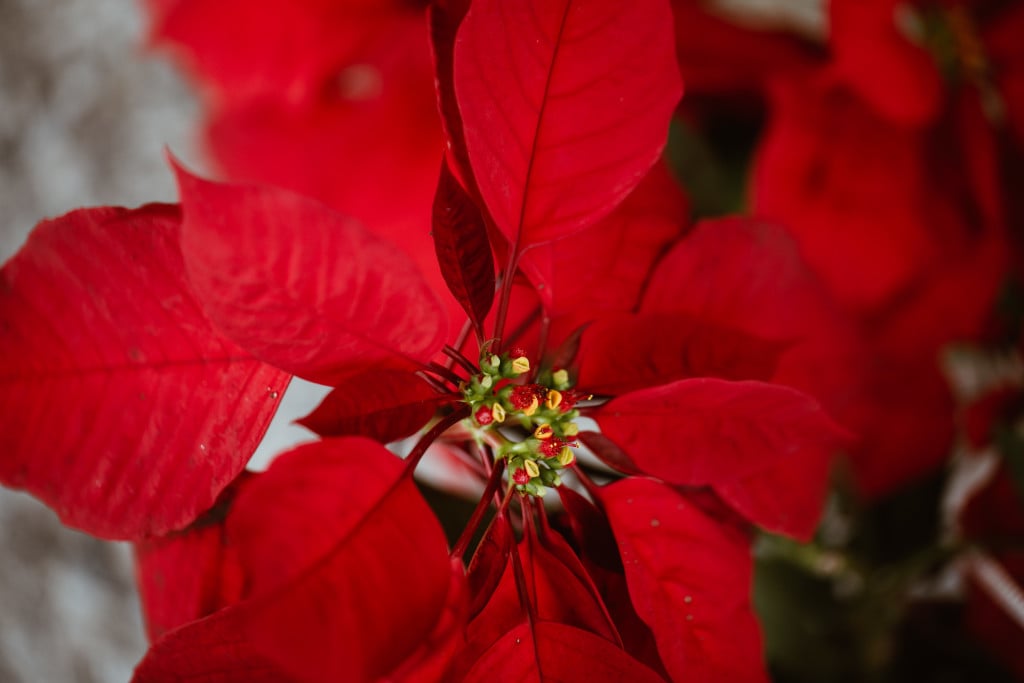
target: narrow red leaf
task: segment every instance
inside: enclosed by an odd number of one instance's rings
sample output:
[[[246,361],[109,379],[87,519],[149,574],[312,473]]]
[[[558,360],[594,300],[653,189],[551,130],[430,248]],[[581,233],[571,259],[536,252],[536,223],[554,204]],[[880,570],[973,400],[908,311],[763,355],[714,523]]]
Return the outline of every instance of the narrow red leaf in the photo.
[[[670,487],[648,479],[630,478],[602,488],[599,494],[622,554],[630,595],[638,614],[652,629],[664,664],[673,680],[706,683],[751,683],[768,680],[764,665],[760,629],[750,604],[752,564],[747,538],[711,520]]]
[[[478,337],[483,338],[483,323],[493,302],[495,294],[494,262],[484,219],[476,205],[451,172],[446,160],[442,166],[433,206],[432,234],[438,261],[449,289],[465,310],[478,333]]]
[[[442,398],[425,383],[408,371],[375,369],[348,376],[341,380],[313,412],[296,422],[322,436],[367,436],[383,443],[389,443],[410,435],[425,425],[433,415]]]
[[[194,177],[179,167],[177,171],[184,215],[182,249],[191,281],[212,320],[229,336],[256,356],[312,381],[330,385],[367,366],[407,367],[411,361],[423,361],[439,350],[447,331],[443,310],[411,261],[398,249],[317,202],[283,190],[214,183]]]
[[[805,457],[808,451],[826,454],[843,441],[843,433],[810,397],[787,387],[750,381],[738,382],[704,378],[677,381],[666,385],[629,393],[600,406],[590,414],[601,426],[601,433],[617,444],[645,472],[679,485],[703,485],[724,483],[770,467],[785,459]]]
[[[445,619],[445,605],[452,578],[442,529],[404,470],[404,463],[377,443],[359,437],[321,441],[298,448],[276,459],[269,470],[239,495],[228,521],[228,532],[252,581],[250,599],[176,631],[154,645],[140,667],[136,680],[222,680],[223,672],[256,665],[260,660],[301,681],[374,681],[387,676],[411,656],[421,657],[421,645]]]
[[[587,681],[591,683],[664,683],[662,678],[605,639],[574,627],[550,622],[538,622],[532,630],[524,623],[506,634],[480,658],[464,679],[464,683],[542,683],[550,681]]]
[[[616,395],[681,379],[696,377],[713,377],[736,380],[771,380],[783,346],[756,337],[736,329],[713,323],[687,314],[654,312],[605,316],[591,324],[582,335],[578,385],[595,394]]]
[[[20,252],[0,270],[0,420],[4,456],[0,460],[0,482],[30,491],[52,507],[66,523],[102,537],[129,539],[162,534],[185,526],[212,505],[218,494],[243,468],[259,442],[289,381],[287,375],[254,359],[218,333],[204,315],[186,279],[179,246],[180,214],[175,206],[151,205],[132,211],[113,208],[79,210],[39,225]]]
[[[506,2],[499,0],[475,0],[459,26],[454,53],[454,84],[465,132],[468,153],[480,193],[499,229],[521,247],[554,239],[593,224],[620,203],[656,160],[666,140],[668,122],[682,91],[675,59],[671,9],[667,0],[642,0],[626,3],[610,0],[573,0]]]

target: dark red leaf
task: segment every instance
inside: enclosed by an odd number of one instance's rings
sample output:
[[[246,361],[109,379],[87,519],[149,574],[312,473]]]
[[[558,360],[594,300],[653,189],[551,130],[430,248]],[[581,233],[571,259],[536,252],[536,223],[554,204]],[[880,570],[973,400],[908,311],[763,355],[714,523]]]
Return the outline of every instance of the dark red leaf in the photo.
[[[624,474],[631,475],[638,475],[644,473],[617,444],[607,437],[599,432],[584,431],[579,434],[579,440],[602,461],[609,466]]]
[[[66,523],[107,538],[139,538],[184,527],[213,504],[219,492],[241,471],[258,444],[287,385],[289,376],[256,360],[217,333],[203,313],[185,277],[179,246],[180,215],[176,207],[151,205],[132,211],[113,208],[79,210],[39,225],[21,250],[0,272],[0,440],[4,445],[0,479],[7,485],[28,490],[55,509]]]
[[[321,204],[284,190],[215,183],[202,180],[177,168],[184,215],[182,249],[190,278],[211,319],[231,338],[258,357],[318,383],[333,384],[366,366],[408,367],[411,362],[425,360],[439,350],[447,331],[443,309],[405,254]]]
[[[483,339],[483,322],[493,302],[495,294],[494,262],[484,219],[475,203],[452,174],[446,161],[442,166],[433,206],[432,234],[438,261],[449,289],[465,310],[479,335]]]
[[[445,619],[445,605],[452,578],[442,529],[404,470],[404,463],[374,442],[359,437],[321,441],[298,448],[276,459],[269,470],[239,495],[228,521],[228,532],[252,581],[250,599],[176,631],[154,645],[139,669],[138,680],[149,680],[152,672],[177,680],[219,680],[225,670],[248,666],[258,658],[302,681],[375,681],[391,673],[409,657],[421,657],[421,646]]]
[[[321,436],[335,436],[364,435],[383,443],[389,443],[410,435],[425,425],[433,415],[442,398],[425,383],[408,371],[375,369],[348,376],[341,380],[314,411],[297,422]]]
[[[560,681],[586,681],[590,683],[664,683],[662,678],[605,639],[574,627],[550,622],[538,622],[532,632],[527,624],[520,625],[507,633],[479,659],[463,680],[464,683],[541,683]]]
[[[583,333],[579,358],[580,362],[578,384],[591,393],[613,395],[692,377],[713,377],[737,380],[770,380],[784,345],[764,340],[738,330],[681,313],[644,313],[604,316],[590,325]]]
[[[454,80],[469,156],[480,193],[498,228],[519,248],[557,238],[596,223],[624,199],[654,163],[666,141],[668,121],[682,91],[675,59],[671,11],[667,1],[651,0],[624,3],[613,0],[572,0],[509,2],[498,0],[475,0],[459,26],[454,53]]]
[[[760,629],[750,604],[752,564],[747,538],[711,520],[669,487],[648,479],[630,478],[602,488],[599,494],[619,544],[632,602],[641,618],[652,628],[663,662],[673,680],[724,683],[750,683],[769,680],[764,667]]]

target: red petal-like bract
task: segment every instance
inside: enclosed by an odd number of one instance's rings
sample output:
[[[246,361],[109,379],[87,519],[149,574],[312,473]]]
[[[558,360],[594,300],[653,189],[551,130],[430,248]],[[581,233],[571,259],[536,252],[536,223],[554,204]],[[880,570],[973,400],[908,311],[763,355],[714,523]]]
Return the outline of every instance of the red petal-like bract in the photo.
[[[579,385],[591,393],[615,395],[691,377],[714,377],[736,380],[771,380],[782,345],[766,341],[734,329],[705,321],[686,314],[658,313],[607,315],[588,326],[583,332],[579,354]]]
[[[441,397],[425,383],[408,372],[383,369],[374,369],[345,377],[314,411],[297,422],[321,436],[367,436],[384,444],[409,436],[425,425],[435,412]]]
[[[129,539],[164,533],[185,526],[212,505],[218,494],[242,469],[259,442],[288,383],[289,376],[254,359],[217,333],[202,311],[186,279],[179,246],[180,214],[175,206],[151,205],[132,211],[113,208],[83,209],[40,224],[21,251],[3,267],[0,282],[0,440],[4,444],[0,480],[7,485],[26,489],[54,508],[66,523],[102,537]]]
[[[268,664],[301,681],[376,681],[403,664],[443,620],[452,575],[442,529],[405,471],[404,463],[377,443],[359,437],[323,441],[299,447],[279,457],[265,474],[241,492],[227,521],[228,533],[253,584],[250,599],[173,632],[155,644],[137,670],[135,681],[189,680],[244,681],[246,667]]]
[[[483,655],[469,673],[462,679],[464,683],[537,683],[583,681],[590,683],[664,683],[662,678],[611,643],[601,637],[574,627],[556,623],[542,621],[534,625],[532,632],[529,625],[523,624],[508,632]]]
[[[224,521],[240,486],[248,484],[256,474],[243,472],[221,495],[213,507],[186,529],[164,537],[145,540],[135,544],[136,580],[150,643],[154,642],[168,631],[211,614],[219,609],[238,602],[243,596],[245,577],[236,552],[226,537]]]
[[[500,231],[521,247],[558,238],[592,224],[610,212],[633,189],[656,160],[667,139],[667,124],[682,91],[675,59],[671,9],[667,0],[541,0],[475,0],[458,28],[454,58],[454,82],[470,161],[481,195]]]
[[[752,579],[752,565],[747,539],[734,530],[713,521],[668,486],[642,478],[630,478],[600,489],[599,495],[620,548],[632,603],[640,616],[652,629],[663,661],[673,680],[700,683],[751,683],[768,680],[764,667],[760,630],[749,601]]]
[[[484,321],[495,297],[495,285],[494,262],[484,219],[476,205],[454,176],[445,160],[442,166],[433,208],[432,233],[438,262],[448,288],[463,307],[481,338]]]
[[[520,266],[537,290],[547,312],[564,332],[596,318],[606,311],[630,311],[635,308],[641,291],[651,273],[652,265],[673,240],[681,235],[689,220],[689,203],[681,188],[664,163],[658,163],[629,196],[609,215],[592,227],[558,240],[531,248],[522,255]],[[552,338],[559,339],[557,331]]]
[[[807,461],[828,462],[830,454],[847,438],[811,397],[784,386],[750,381],[736,382],[714,379],[687,379],[622,395],[590,413],[600,426],[602,434],[620,448],[641,471],[677,485],[708,486],[728,491],[729,502],[755,522],[771,529],[804,537],[813,531],[819,510],[809,517],[776,514],[760,500],[763,494],[756,482],[757,476],[776,476],[780,467],[784,472],[790,465]],[[823,474],[820,464],[807,473],[807,483],[812,485],[810,494],[789,490],[785,496],[811,495],[818,502]],[[748,491],[744,482],[753,482]]]
[[[189,275],[206,310],[221,330],[256,356],[314,382],[330,384],[369,366],[409,367],[438,351],[448,330],[442,308],[410,260],[402,252],[321,204],[284,190],[212,183],[177,169],[184,214],[182,248]]]

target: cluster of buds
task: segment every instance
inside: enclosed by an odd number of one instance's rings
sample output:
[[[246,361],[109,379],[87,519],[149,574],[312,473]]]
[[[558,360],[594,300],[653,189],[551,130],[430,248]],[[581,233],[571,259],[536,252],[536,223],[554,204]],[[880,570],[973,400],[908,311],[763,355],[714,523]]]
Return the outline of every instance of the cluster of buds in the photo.
[[[464,399],[471,407],[475,429],[489,431],[493,442],[497,441],[497,457],[507,459],[512,485],[522,492],[539,497],[545,494],[548,487],[556,487],[562,482],[557,471],[573,464],[575,456],[571,448],[579,445],[574,440],[580,429],[575,421],[579,414],[576,404],[591,397],[572,388],[569,373],[565,369],[547,370],[538,374],[531,382],[527,381],[532,366],[525,353],[518,346],[503,354],[492,354],[486,346],[480,357],[480,373],[470,378],[463,386]]]

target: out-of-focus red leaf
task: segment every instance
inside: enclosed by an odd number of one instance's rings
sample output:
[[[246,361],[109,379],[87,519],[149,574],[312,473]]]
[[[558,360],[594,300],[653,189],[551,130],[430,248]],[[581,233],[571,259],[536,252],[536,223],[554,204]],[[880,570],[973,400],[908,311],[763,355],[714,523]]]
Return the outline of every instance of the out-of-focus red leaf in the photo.
[[[177,169],[184,214],[182,248],[189,276],[207,312],[221,330],[254,355],[317,383],[332,384],[370,365],[402,368],[426,359],[439,350],[447,330],[441,306],[404,253],[321,204],[284,190],[212,183]]]
[[[259,659],[302,681],[374,681],[386,676],[421,648],[443,619],[452,574],[441,527],[404,471],[404,463],[375,442],[363,438],[331,439],[299,447],[277,458],[268,471],[240,494],[228,519],[228,532],[251,579],[251,598],[169,634],[155,644],[139,668],[136,680],[218,680],[226,669],[244,668]]]
[[[4,445],[0,476],[5,485],[26,489],[54,508],[66,523],[105,538],[139,538],[184,527],[212,505],[218,494],[243,468],[261,438],[289,381],[287,375],[254,359],[218,333],[204,315],[186,278],[179,246],[180,215],[176,207],[151,205],[133,211],[111,208],[80,210],[40,224],[21,251],[0,270],[0,438]]]
[[[934,56],[900,30],[898,11],[911,12],[916,10],[901,6],[898,0],[832,0],[828,5],[829,38],[836,77],[844,80],[867,102],[880,113],[900,124],[911,126],[928,124],[937,114],[942,103],[944,85]]]
[[[631,311],[635,309],[642,288],[651,274],[653,264],[673,240],[683,233],[689,218],[689,203],[681,188],[664,163],[657,163],[621,205],[593,227],[552,242],[535,246],[522,255],[520,267],[536,288],[548,314],[557,321],[554,337],[611,311]]]
[[[601,489],[599,495],[619,544],[632,602],[641,618],[652,628],[663,662],[673,680],[724,683],[749,683],[768,680],[763,661],[761,633],[750,603],[752,565],[747,539],[725,526],[711,520],[669,487],[651,480],[631,477]]]
[[[654,163],[667,139],[667,124],[682,91],[674,54],[671,11],[667,0],[647,0],[625,3],[608,0],[567,0],[506,3],[499,0],[476,0],[462,21],[455,43],[454,80],[470,160],[480,193],[498,228],[519,248],[557,238],[596,223],[624,199]]]
[[[446,161],[442,166],[433,208],[432,234],[438,261],[449,289],[462,306],[478,332],[478,336],[483,337],[483,322],[493,302],[495,295],[494,263],[484,219],[475,203],[452,174]]]
[[[713,377],[736,380],[770,380],[774,372],[783,345],[759,339],[743,332],[680,313],[653,313],[606,315],[586,328],[583,334],[579,357],[579,386],[597,394],[615,395],[691,377]]]
[[[431,52],[435,76],[435,88],[437,103],[446,140],[446,160],[450,170],[472,196],[477,197],[479,193],[469,161],[461,115],[455,93],[454,76],[454,50],[457,31],[470,5],[470,0],[441,0],[431,3],[427,11]]]
[[[703,485],[724,483],[773,466],[780,460],[803,457],[807,450],[826,453],[843,441],[843,433],[810,397],[787,387],[750,381],[738,382],[703,378],[683,380],[623,395],[593,410],[590,414],[600,425],[602,434],[614,441],[645,472],[679,485]]]
[[[322,82],[335,75],[340,64],[360,61],[368,33],[372,33],[376,27],[392,24],[399,17],[413,18],[417,13],[398,0],[369,2],[365,0],[265,0],[255,5],[245,0],[148,0],[153,20],[150,41],[170,47],[182,57],[188,67],[214,88],[221,99],[232,100],[274,97],[297,104],[314,95]]]
[[[550,622],[535,623],[533,633],[528,625],[523,624],[508,632],[487,651],[480,658],[464,679],[464,683],[540,683],[550,681],[586,681],[596,683],[664,683],[662,678],[605,639],[574,627]]]
[[[825,61],[826,51],[815,42],[797,34],[774,27],[741,26],[714,12],[715,6],[699,0],[672,0],[675,23],[675,43],[681,73],[688,93],[696,95],[734,94],[738,91],[759,89],[765,80],[784,74],[816,67]]]
[[[136,579],[150,643],[154,642],[167,631],[209,615],[242,599],[245,585],[245,576],[234,549],[225,536],[224,521],[240,485],[247,483],[253,475],[243,472],[221,495],[213,507],[186,529],[163,537],[137,542],[134,546],[136,562]]]
[[[388,443],[408,436],[424,426],[434,413],[442,398],[425,383],[410,373],[398,370],[374,369],[348,376],[341,380],[313,412],[296,422],[321,436],[367,436],[383,443]]]

